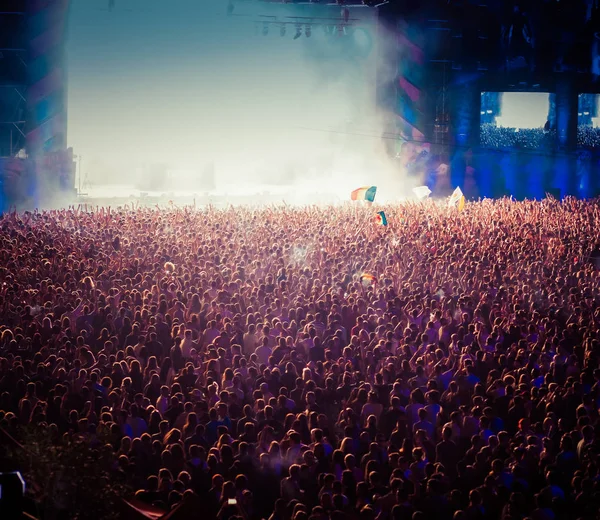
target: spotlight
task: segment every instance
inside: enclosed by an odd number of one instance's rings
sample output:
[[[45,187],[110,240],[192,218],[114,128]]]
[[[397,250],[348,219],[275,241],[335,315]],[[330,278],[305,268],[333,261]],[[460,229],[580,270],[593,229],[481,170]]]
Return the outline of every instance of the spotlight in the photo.
[[[302,35],[302,27],[299,25],[297,25],[296,28],[296,34],[295,34],[293,39],[295,40],[300,38]]]
[[[305,36],[308,38],[310,38],[312,33],[312,30],[310,25],[307,25],[305,28]]]
[[[280,28],[280,35],[281,37],[285,37],[286,33],[286,28],[285,24],[282,24]]]

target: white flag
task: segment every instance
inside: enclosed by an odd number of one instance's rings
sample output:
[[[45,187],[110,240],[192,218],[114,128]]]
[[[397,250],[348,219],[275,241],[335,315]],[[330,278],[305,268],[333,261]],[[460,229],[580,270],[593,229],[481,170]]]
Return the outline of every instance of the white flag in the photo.
[[[413,192],[419,199],[423,199],[428,197],[431,193],[431,190],[426,186],[421,186],[413,188]]]
[[[463,195],[462,190],[458,186],[454,191],[450,198],[448,203],[448,207],[456,207],[459,203],[460,202]]]

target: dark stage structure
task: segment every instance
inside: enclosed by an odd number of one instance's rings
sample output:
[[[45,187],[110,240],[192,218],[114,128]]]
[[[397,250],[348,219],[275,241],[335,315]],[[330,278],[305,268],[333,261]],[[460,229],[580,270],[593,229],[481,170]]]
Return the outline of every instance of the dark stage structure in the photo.
[[[373,20],[372,36],[375,49],[382,34],[394,34],[395,50],[388,58],[384,72],[374,54],[377,103],[389,116],[383,138],[390,154],[398,159],[398,167],[434,186],[441,165],[450,173],[452,185],[473,185],[472,196],[492,197],[511,195],[517,198],[539,198],[545,195],[595,197],[600,191],[600,130],[598,120],[598,97],[600,93],[600,9],[595,1],[581,0],[566,2],[480,0],[473,2],[465,0],[305,1],[224,0],[223,8],[230,16],[237,16],[249,2],[264,5],[265,16],[250,20],[261,31],[311,31],[322,26],[343,34],[366,9]],[[2,210],[12,207],[40,207],[71,195],[75,201],[76,156],[67,147],[67,76],[64,43],[70,0],[5,0],[0,15],[0,193]],[[539,120],[525,127],[507,126],[510,94],[533,93],[548,99]],[[276,18],[277,4],[295,4],[306,11],[306,18],[283,21]],[[118,0],[107,0],[108,11],[120,8]]]

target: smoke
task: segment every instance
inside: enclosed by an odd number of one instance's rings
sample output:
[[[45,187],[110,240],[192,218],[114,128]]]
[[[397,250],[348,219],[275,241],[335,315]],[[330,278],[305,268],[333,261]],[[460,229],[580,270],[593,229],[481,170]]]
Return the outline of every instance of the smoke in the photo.
[[[411,192],[398,166],[389,157],[382,135],[389,130],[391,115],[377,108],[377,84],[390,80],[396,74],[394,40],[377,27],[375,11],[365,8],[350,9],[351,24],[343,32],[341,8],[334,6],[238,2],[232,16],[227,16],[224,4],[181,0],[177,10],[159,9],[159,2],[129,1],[130,14],[116,12],[99,14],[81,1],[74,3],[69,38],[69,142],[84,159],[84,169],[91,184],[136,184],[147,180],[163,167],[165,191],[212,190],[210,176],[214,173],[217,191],[228,193],[275,185],[291,187],[299,200],[314,191],[346,199],[350,190],[369,183],[380,185],[379,198],[395,199]]]

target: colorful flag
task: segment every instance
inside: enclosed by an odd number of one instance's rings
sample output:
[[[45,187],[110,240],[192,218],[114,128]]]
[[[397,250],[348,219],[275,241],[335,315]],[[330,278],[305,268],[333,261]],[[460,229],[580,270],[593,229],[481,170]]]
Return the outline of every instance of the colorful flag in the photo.
[[[431,193],[431,190],[426,186],[420,186],[413,188],[413,192],[419,199],[423,199],[428,197]]]
[[[384,211],[379,211],[381,212],[377,212],[376,219],[380,226],[387,226],[388,224],[386,216]]]
[[[457,207],[461,212],[463,208],[464,210],[465,200],[462,190],[458,186],[454,191],[450,198],[448,203],[448,207]]]
[[[360,282],[364,285],[368,285],[376,283],[376,278],[374,275],[367,273],[363,273],[360,278]]]
[[[370,202],[374,201],[377,189],[377,186],[369,186],[365,187],[361,187],[351,192],[351,200],[362,200]]]

